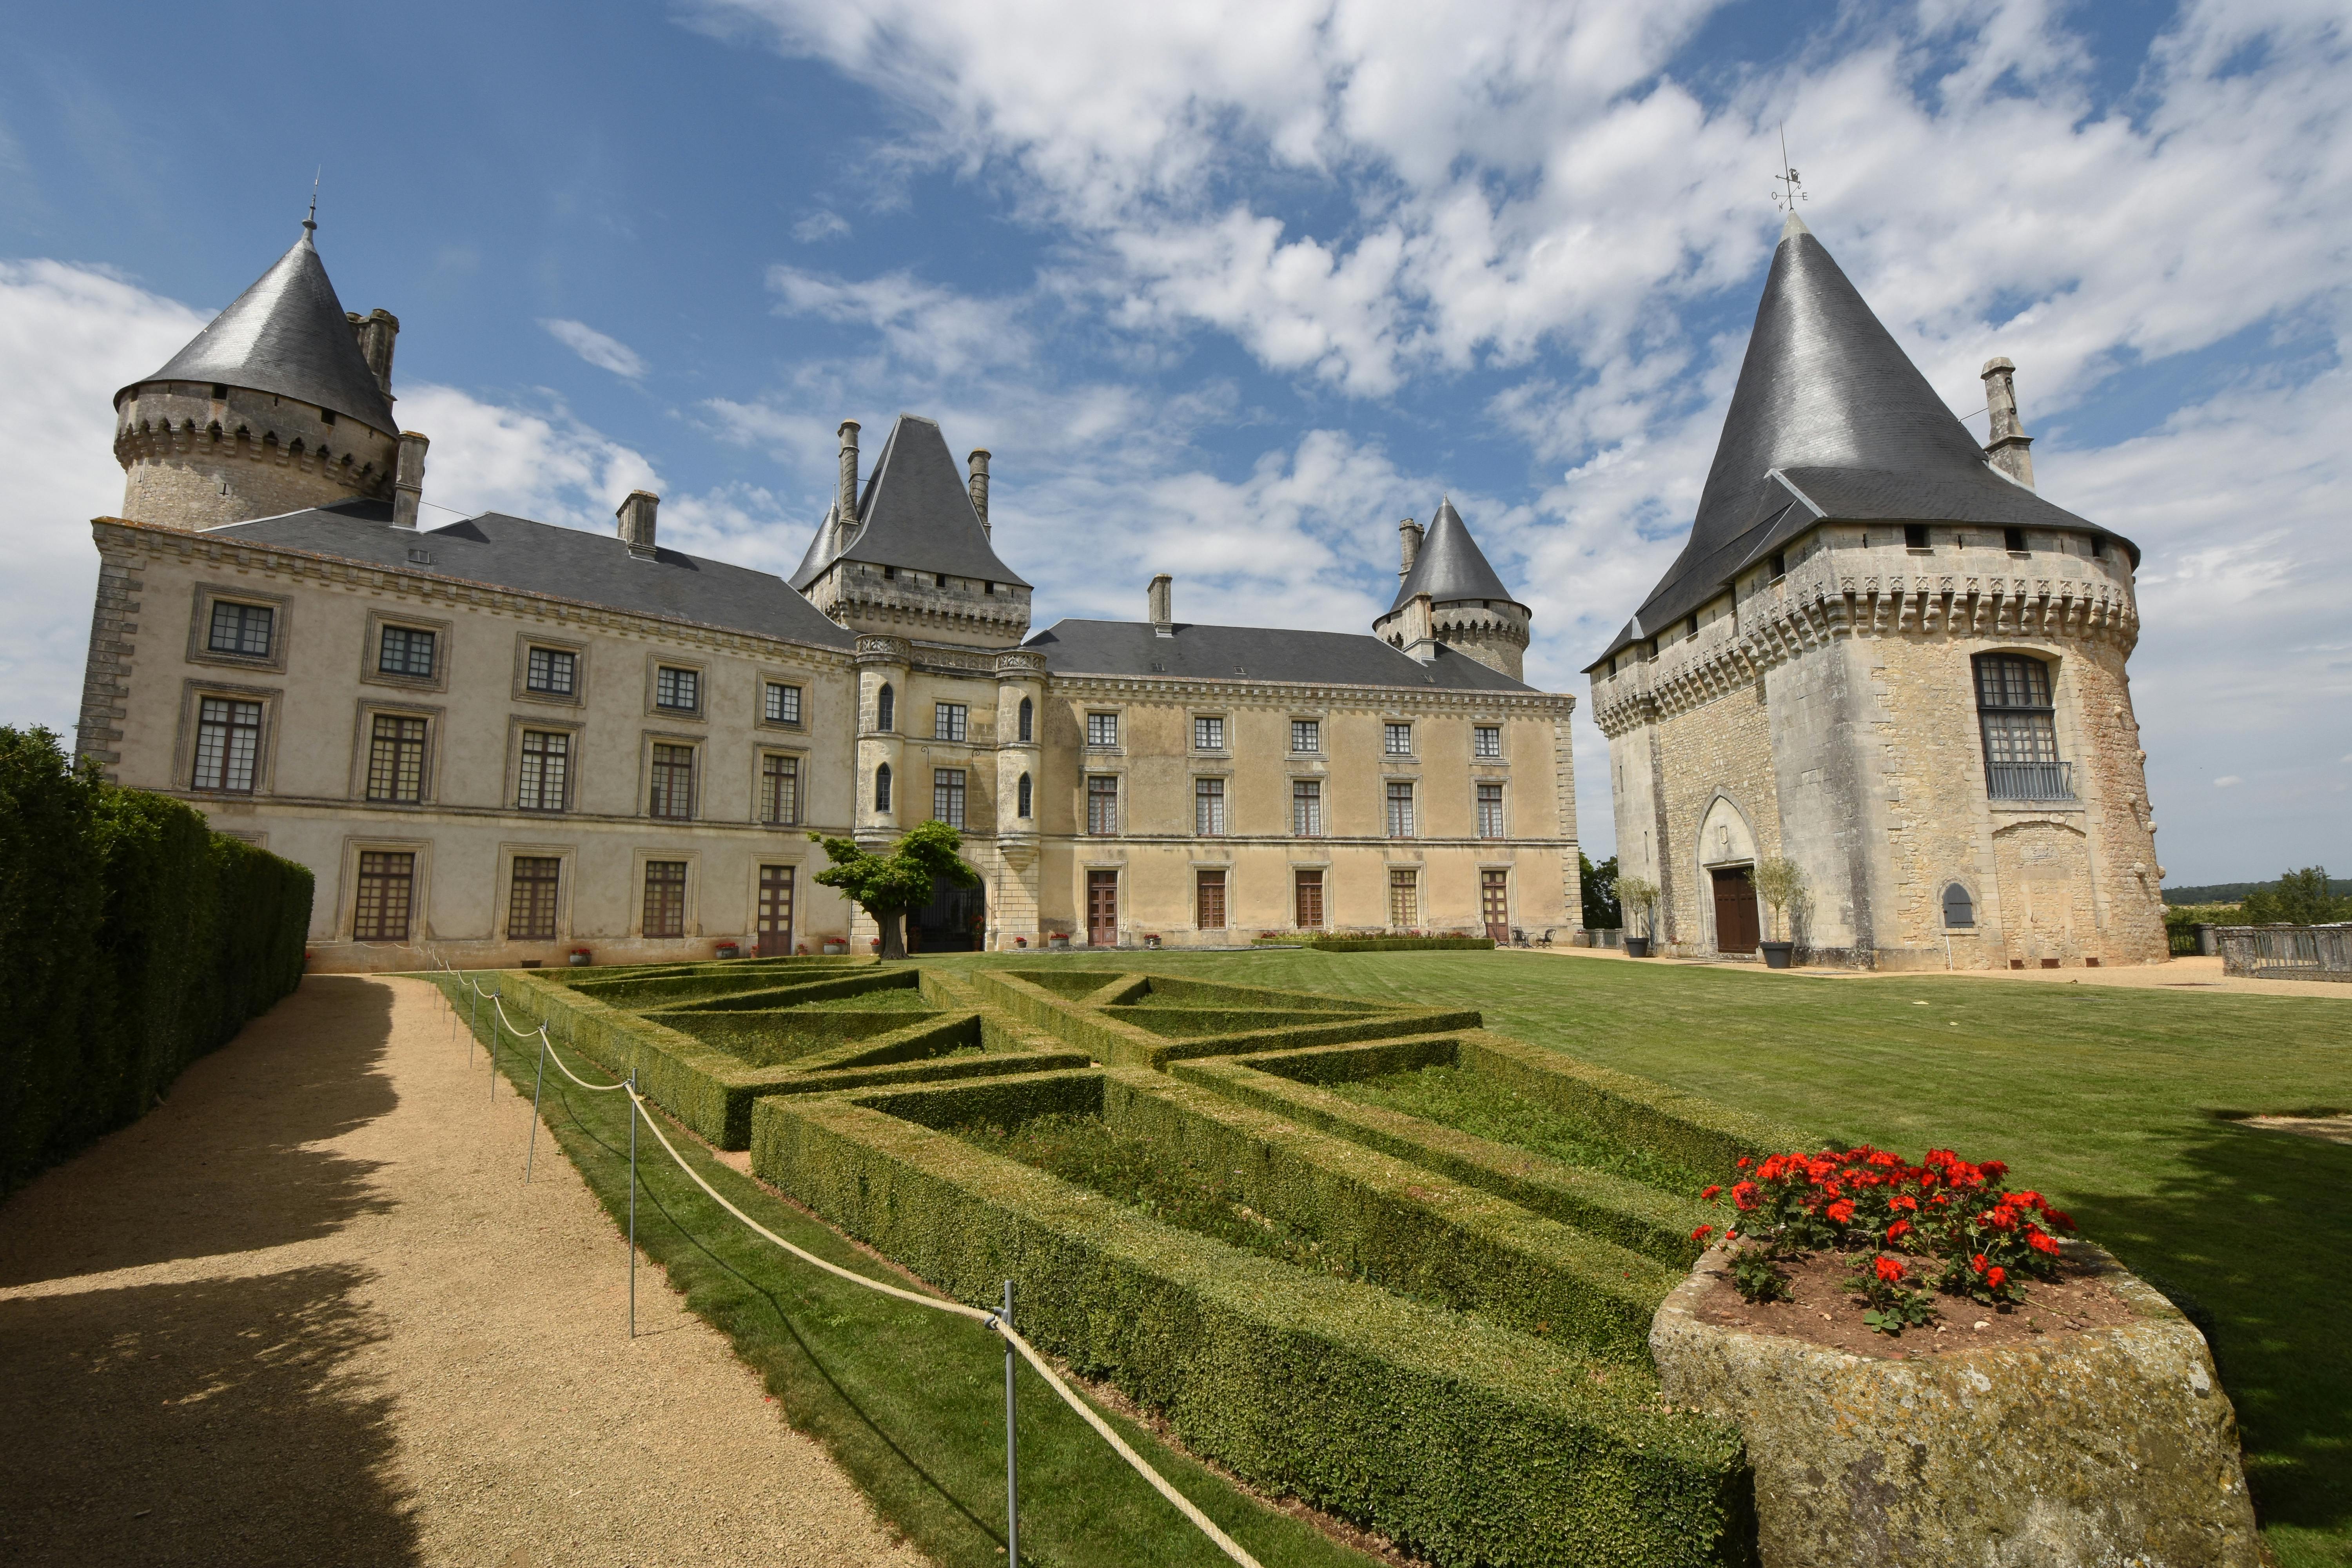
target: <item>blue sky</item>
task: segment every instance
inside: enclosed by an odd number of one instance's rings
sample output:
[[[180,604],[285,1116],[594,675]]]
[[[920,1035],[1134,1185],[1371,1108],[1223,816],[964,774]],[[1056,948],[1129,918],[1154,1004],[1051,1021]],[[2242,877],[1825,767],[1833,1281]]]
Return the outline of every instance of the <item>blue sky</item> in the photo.
[[[1779,224],[1768,196],[1784,120],[1813,226],[1955,409],[1977,410],[1983,358],[2012,356],[2044,493],[2140,541],[2145,633],[2132,667],[2170,881],[2237,879],[2323,859],[2350,868],[2352,393],[2342,363],[2352,211],[2352,41],[2337,6],[2288,0],[2200,5],[1630,4],[1276,3],[1116,8],[1017,0],[707,0],[685,5],[243,5],[194,27],[183,9],[114,7],[103,32],[58,7],[18,15],[0,71],[0,415],[18,435],[14,522],[28,546],[0,597],[0,719],[70,726],[95,571],[84,521],[119,503],[108,395],[161,361],[283,250],[322,166],[320,247],[347,307],[397,313],[400,416],[435,439],[426,500],[602,527],[628,488],[657,489],[672,542],[774,570],[796,561],[829,490],[834,424],[920,409],[992,451],[1001,549],[1039,587],[1038,616],[1136,615],[1150,574],[1174,572],[1182,617],[1362,628],[1393,592],[1395,523],[1448,493],[1538,617],[1530,676],[1564,691],[1679,547]],[[1579,721],[1585,837],[1610,843],[1604,742]]]

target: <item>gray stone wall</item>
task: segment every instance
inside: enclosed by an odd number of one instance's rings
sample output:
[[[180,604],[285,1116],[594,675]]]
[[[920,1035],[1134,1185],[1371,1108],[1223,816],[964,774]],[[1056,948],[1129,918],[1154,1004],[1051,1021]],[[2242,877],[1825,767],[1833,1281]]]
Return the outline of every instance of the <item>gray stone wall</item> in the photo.
[[[214,399],[209,384],[159,383],[140,386],[118,409],[115,451],[127,474],[122,515],[134,521],[194,530],[389,493],[397,457],[397,439],[352,419],[274,395],[231,387],[225,398]]]

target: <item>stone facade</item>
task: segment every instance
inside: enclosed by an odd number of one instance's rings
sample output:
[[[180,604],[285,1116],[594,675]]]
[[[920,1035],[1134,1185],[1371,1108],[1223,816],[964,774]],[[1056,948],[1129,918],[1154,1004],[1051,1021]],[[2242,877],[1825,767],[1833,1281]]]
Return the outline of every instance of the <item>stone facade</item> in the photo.
[[[140,384],[119,405],[114,451],[126,471],[125,516],[191,530],[388,494],[397,460],[397,440],[345,416],[275,395],[232,386],[180,383]]]

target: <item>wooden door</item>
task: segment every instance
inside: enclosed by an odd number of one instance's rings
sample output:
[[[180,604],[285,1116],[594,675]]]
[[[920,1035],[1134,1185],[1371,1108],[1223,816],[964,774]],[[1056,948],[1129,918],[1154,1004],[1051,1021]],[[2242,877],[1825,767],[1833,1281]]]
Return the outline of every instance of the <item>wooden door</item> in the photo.
[[[1087,927],[1089,946],[1114,947],[1118,942],[1118,873],[1115,870],[1089,870],[1087,874]]]
[[[1499,943],[1508,942],[1510,937],[1507,889],[1507,872],[1499,868],[1482,871],[1482,911],[1486,936]]]
[[[756,922],[756,955],[762,957],[789,956],[793,950],[793,924],[795,868],[789,865],[763,865],[760,868]]]
[[[1758,951],[1759,929],[1757,898],[1748,870],[1745,867],[1712,871],[1717,952],[1728,953],[1747,953]]]

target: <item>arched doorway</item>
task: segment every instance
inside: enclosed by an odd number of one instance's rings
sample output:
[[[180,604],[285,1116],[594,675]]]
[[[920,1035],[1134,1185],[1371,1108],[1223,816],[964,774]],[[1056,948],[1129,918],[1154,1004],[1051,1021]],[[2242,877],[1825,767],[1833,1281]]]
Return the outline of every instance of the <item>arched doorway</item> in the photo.
[[[1727,796],[1718,795],[1703,817],[1698,838],[1699,885],[1710,895],[1710,921],[1716,951],[1727,954],[1752,954],[1758,952],[1760,935],[1759,907],[1752,878],[1758,853],[1754,834],[1744,815]]]

